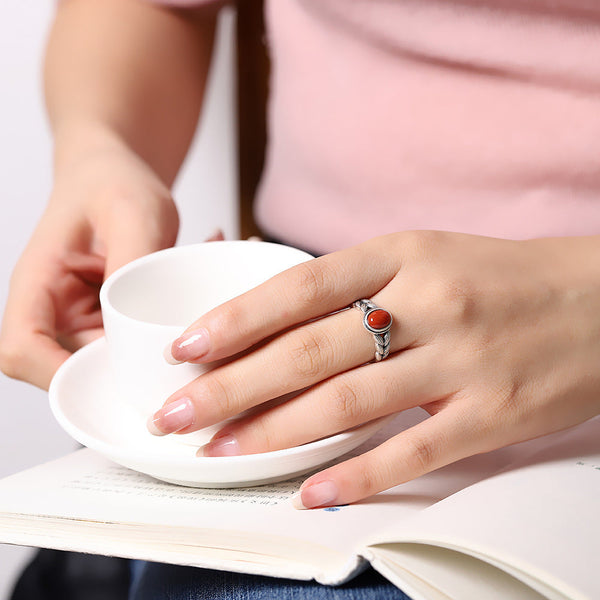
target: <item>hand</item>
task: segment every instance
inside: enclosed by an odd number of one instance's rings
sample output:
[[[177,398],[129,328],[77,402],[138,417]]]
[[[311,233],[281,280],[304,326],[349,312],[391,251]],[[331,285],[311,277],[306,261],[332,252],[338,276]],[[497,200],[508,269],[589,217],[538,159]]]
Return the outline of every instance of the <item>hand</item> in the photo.
[[[54,187],[49,204],[14,270],[0,336],[0,368],[8,375],[46,388],[59,365],[76,349],[103,334],[98,294],[102,280],[118,267],[142,255],[173,245],[176,239],[178,227],[177,211],[167,188],[145,163],[124,145],[104,139],[87,152],[77,153],[77,159],[63,164],[56,174]]]
[[[304,482],[300,497],[303,508],[353,502],[462,458],[578,424],[600,411],[600,266],[589,257],[598,256],[599,238],[575,238],[511,241],[439,232],[413,232],[388,235],[298,266],[202,316],[171,348],[174,359],[203,362],[230,357],[249,349],[234,360],[205,374],[171,396],[153,420],[160,432],[189,432],[215,423],[288,392],[305,390],[292,400],[226,426],[203,451],[210,456],[264,452],[302,444],[411,407],[422,406],[431,416],[371,451],[320,472]],[[340,310],[361,298],[369,298],[392,313],[391,355],[374,364],[374,339],[362,326],[362,313],[356,309]]]

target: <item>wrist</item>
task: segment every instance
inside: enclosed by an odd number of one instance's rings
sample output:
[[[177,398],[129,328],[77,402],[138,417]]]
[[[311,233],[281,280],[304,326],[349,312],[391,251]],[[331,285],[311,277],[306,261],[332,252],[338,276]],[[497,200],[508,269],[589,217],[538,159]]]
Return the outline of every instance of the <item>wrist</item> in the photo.
[[[82,119],[74,118],[54,128],[54,150],[53,154],[55,179],[65,172],[70,172],[83,162],[94,156],[108,152],[120,152],[124,151],[129,153],[132,151],[125,140],[117,131],[106,124],[89,119]]]

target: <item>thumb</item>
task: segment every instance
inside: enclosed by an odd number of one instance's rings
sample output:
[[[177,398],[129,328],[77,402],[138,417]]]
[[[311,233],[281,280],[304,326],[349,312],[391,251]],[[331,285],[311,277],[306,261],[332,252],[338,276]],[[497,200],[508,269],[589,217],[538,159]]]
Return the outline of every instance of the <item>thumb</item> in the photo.
[[[105,236],[105,246],[106,260],[104,277],[107,277],[118,268],[142,256],[173,246],[176,242],[179,223],[176,210],[173,204],[173,211],[168,214],[155,214],[147,210],[143,211],[127,211],[113,218]]]

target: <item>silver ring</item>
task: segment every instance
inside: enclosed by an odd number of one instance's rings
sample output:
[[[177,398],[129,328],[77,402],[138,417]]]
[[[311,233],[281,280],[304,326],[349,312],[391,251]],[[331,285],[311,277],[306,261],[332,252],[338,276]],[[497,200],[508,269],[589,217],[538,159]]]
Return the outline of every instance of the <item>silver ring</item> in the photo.
[[[379,307],[367,298],[355,301],[352,306],[359,309],[363,312],[363,325],[373,336],[375,340],[375,361],[380,361],[384,359],[389,355],[390,347],[390,331],[393,319],[390,312]]]

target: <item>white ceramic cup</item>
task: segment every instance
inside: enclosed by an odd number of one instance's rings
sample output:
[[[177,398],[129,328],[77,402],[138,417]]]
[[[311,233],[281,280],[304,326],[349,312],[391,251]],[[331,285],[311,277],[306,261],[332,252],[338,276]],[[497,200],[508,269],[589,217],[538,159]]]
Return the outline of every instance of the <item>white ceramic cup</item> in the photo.
[[[170,365],[164,359],[164,350],[190,325],[203,314],[226,301],[260,284],[281,271],[313,258],[308,253],[282,245],[257,241],[219,241],[172,248],[151,254],[136,260],[115,271],[104,283],[99,294],[115,393],[119,395],[122,401],[134,407],[145,420],[162,406],[168,396],[207,370],[209,366],[192,364]],[[172,436],[185,443],[205,443],[205,434],[197,435]]]

